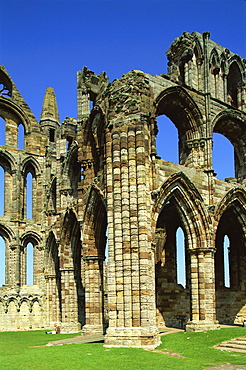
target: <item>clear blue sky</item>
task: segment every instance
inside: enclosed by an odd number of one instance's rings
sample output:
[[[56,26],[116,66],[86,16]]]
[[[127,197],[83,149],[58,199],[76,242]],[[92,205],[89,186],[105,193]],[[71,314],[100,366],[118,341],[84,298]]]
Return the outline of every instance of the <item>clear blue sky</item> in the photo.
[[[133,69],[138,69],[155,75],[167,72],[166,51],[174,39],[179,36],[185,31],[191,32],[196,31],[200,32],[209,31],[213,40],[241,56],[246,57],[246,0],[224,0],[168,1],[100,0],[0,0],[0,63],[4,65],[15,82],[18,88],[38,119],[40,115],[44,92],[47,86],[52,86],[56,91],[61,121],[67,116],[76,116],[76,71],[80,70],[85,65],[97,73],[106,71],[110,81]]]
[[[40,116],[44,93],[47,86],[51,86],[55,89],[61,121],[67,116],[77,117],[76,102],[76,71],[81,70],[84,65],[98,74],[102,71],[106,71],[110,81],[133,69],[138,69],[154,75],[167,72],[167,65],[166,52],[173,40],[185,31],[192,32],[196,31],[201,32],[210,31],[211,39],[241,56],[246,58],[246,0],[240,0],[169,0],[141,0],[6,0],[0,0],[0,64],[4,65],[38,120]],[[166,155],[165,159],[174,161],[177,149],[176,142],[170,144],[170,156]],[[226,173],[222,173],[220,177],[233,176],[231,163],[231,169]],[[224,151],[230,156],[232,162],[232,148]],[[228,161],[223,157],[223,163]]]
[[[137,69],[154,75],[167,72],[166,52],[173,40],[185,31],[192,32],[210,31],[211,39],[243,57],[246,58],[246,0],[240,0],[180,0],[160,1],[150,0],[107,0],[0,0],[0,64],[4,65],[38,120],[40,116],[44,93],[47,86],[55,88],[61,121],[67,116],[76,117],[76,71],[81,70],[85,65],[96,73],[106,71],[110,81],[133,69]],[[222,166],[221,178],[232,175],[232,148],[224,149],[217,158],[216,171]],[[169,151],[177,151],[177,145],[170,141]],[[227,164],[230,160],[230,169]]]

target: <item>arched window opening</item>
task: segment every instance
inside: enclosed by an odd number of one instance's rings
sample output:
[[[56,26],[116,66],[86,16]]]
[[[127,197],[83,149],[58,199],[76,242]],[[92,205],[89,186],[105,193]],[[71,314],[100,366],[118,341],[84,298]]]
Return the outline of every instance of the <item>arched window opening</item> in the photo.
[[[176,256],[177,276],[177,284],[181,284],[185,289],[186,287],[186,265],[185,248],[185,244],[184,235],[183,231],[181,227],[179,227],[176,232]]]
[[[5,135],[6,125],[5,121],[1,116],[0,119],[0,146],[5,146]]]
[[[200,48],[199,48],[197,44],[194,49],[194,54],[193,58],[195,63],[195,68],[196,72],[195,75],[194,88],[200,90],[198,91],[202,91],[202,81],[201,74],[202,62],[203,58],[202,57]]]
[[[211,68],[211,72],[213,76],[213,84],[212,89],[215,97],[217,98],[218,96],[218,79],[220,68],[216,60],[215,56],[213,56],[212,61]]]
[[[33,285],[33,281],[34,263],[34,251],[33,244],[29,242],[26,247],[26,284],[29,285]]]
[[[31,219],[32,219],[32,214],[33,196],[33,177],[31,172],[28,172],[26,178],[26,218]]]
[[[229,259],[230,247],[230,241],[227,235],[225,235],[223,243],[223,253],[224,271],[224,286],[228,288],[230,288],[230,263]]]
[[[178,131],[176,127],[173,123],[167,116],[163,115],[162,115],[158,117],[158,129],[159,131],[157,135],[156,142],[157,153],[163,160],[168,161],[175,163],[179,163],[178,136]]]
[[[234,150],[233,146],[230,142],[225,136],[218,133],[213,133],[213,167],[217,175],[217,178],[221,180],[225,180],[225,178],[231,177],[235,177],[234,156]]]
[[[19,124],[18,127],[18,149],[20,149],[24,150],[24,126],[23,124]]]
[[[3,286],[5,283],[5,243],[2,237],[0,235],[0,286]]]
[[[4,206],[5,198],[4,194],[5,188],[4,184],[5,182],[5,172],[2,166],[0,166],[0,192],[1,196],[0,203],[0,216],[4,216]]]
[[[66,141],[66,152],[68,152],[71,146],[72,142],[72,138],[67,138]]]
[[[238,90],[240,86],[242,79],[241,73],[237,63],[234,61],[231,65],[229,69],[229,73],[227,79],[227,93],[228,103],[235,107],[238,107]]]

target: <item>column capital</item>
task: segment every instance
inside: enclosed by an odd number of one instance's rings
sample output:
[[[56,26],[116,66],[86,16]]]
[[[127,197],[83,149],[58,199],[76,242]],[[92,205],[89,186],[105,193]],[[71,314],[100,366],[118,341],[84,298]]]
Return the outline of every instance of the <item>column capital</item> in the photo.
[[[190,253],[192,255],[197,254],[195,255],[202,254],[206,254],[210,253],[214,254],[216,252],[216,248],[212,247],[203,248],[197,247],[199,248],[188,249],[188,253]]]

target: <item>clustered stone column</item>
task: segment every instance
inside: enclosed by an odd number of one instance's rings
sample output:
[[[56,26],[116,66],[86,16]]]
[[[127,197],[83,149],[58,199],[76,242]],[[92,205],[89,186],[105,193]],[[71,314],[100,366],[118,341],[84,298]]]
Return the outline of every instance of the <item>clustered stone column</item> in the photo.
[[[78,321],[78,305],[77,298],[76,285],[74,279],[74,267],[66,267],[60,269],[61,273],[61,288],[62,310],[62,319],[61,328],[63,332],[67,333],[71,332],[71,333],[79,331],[82,328]]]
[[[191,321],[186,324],[186,331],[195,331],[215,329],[219,327],[215,317],[215,288],[214,265],[214,253],[216,251],[212,248],[196,248],[194,249],[189,249],[190,257],[191,285]]]
[[[47,306],[47,322],[49,326],[52,323],[59,323],[61,320],[60,314],[59,299],[59,295],[57,287],[57,278],[55,274],[51,275],[47,275],[45,276],[46,284]]]
[[[108,273],[108,294],[109,326],[105,339],[105,346],[125,346],[154,348],[159,344],[158,331],[156,324],[155,301],[154,264],[153,252],[151,248],[150,231],[150,206],[149,161],[148,157],[149,149],[149,133],[146,121],[138,116],[131,120],[127,118],[124,124],[116,125],[112,131],[107,133],[106,154],[108,202],[108,240],[109,250]]]
[[[103,294],[104,292],[102,270],[103,268],[103,259],[99,256],[85,256],[84,258],[85,276],[84,284],[85,288],[85,305],[86,315],[85,319],[86,321],[83,327],[83,334],[104,334],[104,323],[103,300]]]

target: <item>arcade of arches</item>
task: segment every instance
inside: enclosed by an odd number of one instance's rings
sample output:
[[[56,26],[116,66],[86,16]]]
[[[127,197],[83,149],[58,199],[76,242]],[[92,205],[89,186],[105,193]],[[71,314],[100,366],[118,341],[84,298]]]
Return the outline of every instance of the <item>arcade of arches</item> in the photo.
[[[153,76],[135,69],[110,83],[104,71],[99,76],[85,67],[77,75],[78,119],[68,117],[60,124],[54,89],[47,87],[39,123],[25,102],[4,67],[0,66],[0,123],[4,133],[0,148],[0,159],[2,191],[0,225],[1,271],[5,272],[0,289],[0,330],[47,329],[58,322],[63,332],[80,332],[83,334],[105,334],[105,346],[121,346],[153,348],[159,344],[159,330],[168,326],[184,328],[188,331],[219,329],[220,324],[231,323],[240,324],[246,317],[246,75],[245,60],[212,41],[208,33],[184,33],[173,41],[167,53],[169,61],[168,74]],[[234,148],[235,175],[224,180],[217,179],[212,160],[213,133],[224,135]],[[178,134],[178,164],[159,157],[156,146],[156,138],[158,134],[157,117],[165,114],[176,127]],[[181,230],[183,241],[183,263],[180,267],[178,237]],[[34,281],[28,286],[27,271],[32,271]],[[32,258],[28,258],[28,247],[32,252]],[[180,281],[180,269],[184,279]],[[20,135],[24,140],[20,146]]]

